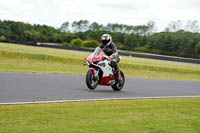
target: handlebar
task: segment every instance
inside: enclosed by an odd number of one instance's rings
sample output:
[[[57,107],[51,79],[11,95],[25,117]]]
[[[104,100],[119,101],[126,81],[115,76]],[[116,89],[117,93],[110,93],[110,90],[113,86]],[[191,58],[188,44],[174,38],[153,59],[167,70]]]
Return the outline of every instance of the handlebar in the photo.
[[[106,60],[106,59],[110,61],[113,60],[108,56],[104,56],[103,55],[102,60]]]

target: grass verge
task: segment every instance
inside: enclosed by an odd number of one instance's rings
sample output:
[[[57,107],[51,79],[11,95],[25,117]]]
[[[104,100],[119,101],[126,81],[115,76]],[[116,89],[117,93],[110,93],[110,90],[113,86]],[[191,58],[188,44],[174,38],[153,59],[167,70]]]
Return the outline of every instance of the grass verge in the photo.
[[[177,99],[159,99],[137,100],[111,101],[82,102],[61,103],[57,104],[20,105],[10,106],[0,106],[0,133],[25,133],[29,132],[34,133],[99,133],[159,133],[200,133],[200,107],[200,98],[179,98]]]
[[[18,72],[41,73],[56,73],[75,74],[79,74],[84,75],[87,71],[87,66],[84,67],[85,59],[90,53],[86,52],[75,51],[55,49],[49,48],[26,46],[14,44],[0,43],[0,72]],[[187,80],[200,81],[200,65],[196,64],[184,63],[166,61],[162,61],[150,59],[146,59],[131,57],[127,57],[123,56],[121,61],[119,64],[120,68],[125,72],[126,77],[145,78],[167,79],[176,80]]]

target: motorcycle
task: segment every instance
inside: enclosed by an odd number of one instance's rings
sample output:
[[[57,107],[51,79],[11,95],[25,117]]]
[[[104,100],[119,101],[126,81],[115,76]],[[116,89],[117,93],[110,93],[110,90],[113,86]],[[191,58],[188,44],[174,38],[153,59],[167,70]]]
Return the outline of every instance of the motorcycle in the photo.
[[[114,91],[119,91],[123,88],[125,81],[124,73],[123,73],[120,69],[116,75],[118,76],[118,80],[115,79],[114,72],[114,68],[113,68],[109,65],[112,59],[104,53],[102,49],[98,48],[96,48],[96,49],[91,55],[87,57],[87,64],[89,67],[88,71],[86,75],[86,83],[88,88],[92,90],[94,90],[98,85],[111,86]]]

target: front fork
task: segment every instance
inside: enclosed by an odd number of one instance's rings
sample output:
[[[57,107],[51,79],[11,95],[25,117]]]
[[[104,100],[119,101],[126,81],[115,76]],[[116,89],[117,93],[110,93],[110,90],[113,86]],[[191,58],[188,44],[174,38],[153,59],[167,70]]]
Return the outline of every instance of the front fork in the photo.
[[[118,70],[118,71],[114,73],[115,80],[119,81],[121,78],[120,70]]]
[[[93,71],[93,77],[96,79],[100,78],[99,77],[99,69],[95,68],[90,68],[88,69]]]

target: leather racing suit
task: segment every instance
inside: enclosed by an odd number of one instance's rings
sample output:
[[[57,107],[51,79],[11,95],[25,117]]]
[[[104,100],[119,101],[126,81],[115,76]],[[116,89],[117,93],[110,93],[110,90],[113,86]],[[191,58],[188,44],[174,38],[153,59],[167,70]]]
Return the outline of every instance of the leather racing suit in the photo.
[[[111,42],[110,44],[105,46],[106,45],[100,44],[99,47],[102,51],[103,50],[104,53],[108,56],[112,58],[112,62],[111,60],[110,65],[113,69],[114,67],[114,75],[116,80],[118,80],[118,72],[119,70],[117,64],[120,60],[117,50],[117,48],[115,44],[116,43]]]

